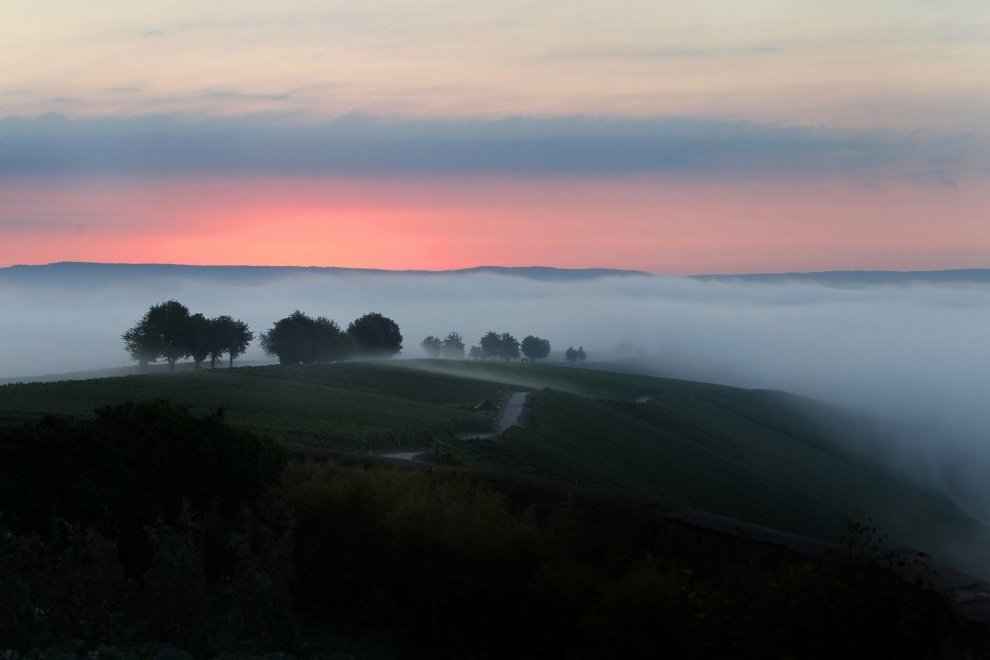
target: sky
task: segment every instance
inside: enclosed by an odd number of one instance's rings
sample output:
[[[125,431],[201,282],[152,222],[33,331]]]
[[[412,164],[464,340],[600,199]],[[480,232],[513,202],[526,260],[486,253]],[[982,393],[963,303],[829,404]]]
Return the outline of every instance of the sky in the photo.
[[[345,266],[396,269],[447,269],[487,264],[630,268],[665,274],[846,269],[934,269],[990,267],[990,8],[985,1],[767,0],[684,2],[480,1],[175,0],[122,3],[117,0],[5,0],[0,15],[0,266],[72,261]]]

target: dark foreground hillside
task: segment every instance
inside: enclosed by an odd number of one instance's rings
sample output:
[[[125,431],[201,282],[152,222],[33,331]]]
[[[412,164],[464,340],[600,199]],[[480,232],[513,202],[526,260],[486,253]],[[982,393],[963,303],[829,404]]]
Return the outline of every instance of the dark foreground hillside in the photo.
[[[93,418],[76,421],[53,418],[0,430],[0,650],[47,649],[50,655],[101,653],[118,657],[283,653],[299,657],[456,658],[745,657],[972,657],[984,652],[982,632],[957,619],[947,601],[868,562],[868,539],[853,536],[843,553],[826,557],[799,556],[743,542],[700,537],[651,524],[621,502],[520,482],[474,477],[455,469],[381,465],[376,458],[319,463],[294,461],[275,444],[227,425],[218,413],[198,417],[168,403],[157,402],[104,408]]]
[[[0,420],[32,420],[47,412],[89,415],[95,407],[131,400],[168,399],[202,414],[223,407],[226,421],[280,441],[361,454],[417,450],[453,466],[554,480],[569,486],[642,498],[673,508],[699,509],[834,542],[845,533],[848,523],[871,521],[892,546],[923,548],[944,562],[978,574],[987,567],[979,548],[990,548],[990,534],[983,525],[963,514],[946,498],[899,477],[852,448],[870,441],[869,428],[846,413],[782,393],[554,365],[526,365],[471,361],[418,360],[380,363],[256,367],[0,387]],[[527,428],[512,428],[499,439],[464,439],[491,430],[493,421],[471,408],[484,398],[503,403],[513,391],[532,391]]]

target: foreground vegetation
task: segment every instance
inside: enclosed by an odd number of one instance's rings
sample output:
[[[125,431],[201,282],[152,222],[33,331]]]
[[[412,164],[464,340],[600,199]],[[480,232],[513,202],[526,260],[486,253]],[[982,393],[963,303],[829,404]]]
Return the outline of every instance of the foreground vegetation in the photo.
[[[283,441],[357,452],[377,450],[427,447],[437,438],[452,438],[456,433],[488,430],[491,421],[470,409],[482,399],[500,400],[505,392],[506,384],[426,374],[377,363],[344,363],[332,365],[287,365],[167,374],[155,374],[77,381],[0,386],[0,418],[9,421],[29,421],[51,412],[86,416],[96,407],[131,400],[167,399],[202,413],[222,407],[229,422]]]
[[[280,441],[358,453],[432,449],[435,459],[459,467],[554,480],[580,488],[639,497],[672,508],[697,508],[835,542],[845,532],[847,521],[873,519],[893,545],[922,548],[950,564],[972,571],[973,547],[990,547],[987,530],[940,495],[897,476],[854,451],[855,441],[869,442],[869,427],[849,414],[785,394],[547,364],[523,365],[492,361],[419,360],[321,365],[289,365],[0,387],[0,420],[30,421],[49,411],[88,416],[93,408],[129,400],[168,399],[201,414],[222,407],[226,421]],[[492,421],[471,408],[484,398],[499,402],[517,390],[534,390],[529,429],[513,428],[499,440],[464,440],[462,435],[490,430]]]
[[[285,652],[297,655],[385,657],[858,657],[867,649],[883,649],[888,657],[925,657],[973,643],[941,600],[853,557],[821,561],[739,549],[684,553],[674,536],[629,512],[527,486],[495,486],[457,471],[374,465],[290,462],[279,446],[228,426],[217,413],[199,417],[165,402],[117,405],[81,421],[52,419],[0,430],[0,649],[58,648],[79,653],[110,645],[120,654],[152,655],[166,647],[196,654]]]

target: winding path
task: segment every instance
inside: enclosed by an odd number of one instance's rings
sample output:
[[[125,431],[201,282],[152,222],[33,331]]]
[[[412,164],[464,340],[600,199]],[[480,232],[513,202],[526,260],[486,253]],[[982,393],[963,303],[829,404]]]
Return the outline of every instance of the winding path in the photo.
[[[492,433],[459,435],[459,439],[487,439],[496,438],[510,428],[516,426],[521,427],[525,426],[522,418],[525,411],[527,399],[531,394],[530,392],[513,392],[507,401],[496,423],[496,430]],[[387,453],[378,455],[387,458],[409,461],[418,461],[421,455],[428,454],[429,450],[422,450]]]
[[[525,409],[525,405],[529,392],[514,392],[508,400],[498,422],[498,435],[504,432],[509,428],[515,426],[523,426],[521,418]]]

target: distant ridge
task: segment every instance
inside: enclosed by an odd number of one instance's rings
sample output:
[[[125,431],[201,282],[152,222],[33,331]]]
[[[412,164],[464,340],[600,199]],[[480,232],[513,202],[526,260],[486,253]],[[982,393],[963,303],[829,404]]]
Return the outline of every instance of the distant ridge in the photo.
[[[27,284],[55,284],[63,286],[103,285],[125,280],[131,282],[164,279],[184,278],[238,285],[255,285],[286,277],[306,275],[353,276],[405,275],[429,277],[485,274],[551,282],[572,282],[617,277],[654,277],[650,272],[629,269],[579,268],[487,266],[445,270],[397,270],[312,266],[183,265],[179,264],[135,264],[80,262],[57,262],[43,265],[17,265],[0,268],[0,282]],[[943,284],[990,284],[990,268],[918,271],[868,270],[690,275],[686,278],[703,281],[769,283],[803,282],[841,288],[880,285]]]
[[[813,283],[836,287],[851,287],[871,285],[951,284],[990,284],[990,269],[958,269],[952,270],[918,271],[870,271],[866,270],[803,272],[736,274],[708,274],[690,276],[694,279],[706,281],[735,281],[769,283],[800,282]]]
[[[487,266],[449,270],[396,270],[303,266],[211,266],[164,264],[129,264],[74,262],[58,262],[45,265],[16,265],[0,269],[0,281],[25,283],[98,284],[125,277],[129,279],[154,279],[168,277],[185,277],[234,284],[256,284],[287,276],[310,274],[323,274],[336,276],[367,275],[409,275],[426,276],[488,274],[517,277],[545,281],[566,281],[585,280],[609,277],[651,276],[644,271],[594,268],[580,269],[568,269],[539,266],[521,267]]]

